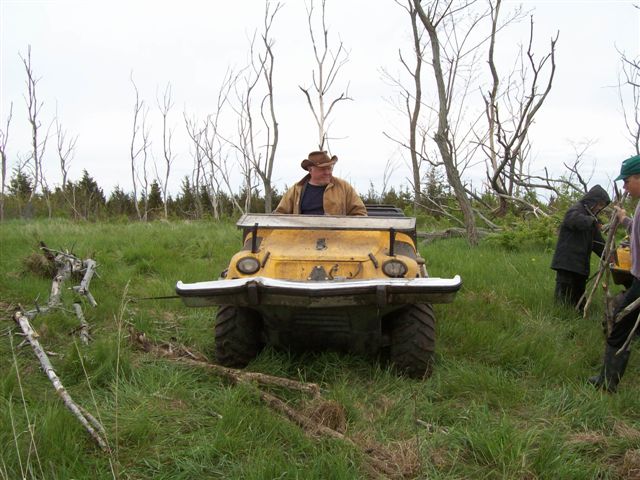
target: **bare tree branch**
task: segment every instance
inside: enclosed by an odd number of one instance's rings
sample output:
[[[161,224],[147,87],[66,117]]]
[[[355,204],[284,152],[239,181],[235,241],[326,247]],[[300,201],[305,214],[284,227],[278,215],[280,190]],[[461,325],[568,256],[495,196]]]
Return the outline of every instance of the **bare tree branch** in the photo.
[[[311,38],[313,51],[317,69],[312,71],[312,79],[313,89],[316,100],[315,104],[311,97],[310,88],[299,86],[305,97],[316,123],[318,130],[318,150],[326,149],[329,138],[329,127],[328,118],[336,104],[342,101],[353,100],[348,93],[348,87],[341,93],[327,104],[326,97],[334,84],[341,69],[348,61],[349,54],[341,41],[335,52],[329,48],[329,31],[326,25],[326,0],[321,0],[321,14],[322,47],[318,46],[318,42],[313,24],[314,12],[314,2],[311,0],[309,4],[305,3],[309,33]]]

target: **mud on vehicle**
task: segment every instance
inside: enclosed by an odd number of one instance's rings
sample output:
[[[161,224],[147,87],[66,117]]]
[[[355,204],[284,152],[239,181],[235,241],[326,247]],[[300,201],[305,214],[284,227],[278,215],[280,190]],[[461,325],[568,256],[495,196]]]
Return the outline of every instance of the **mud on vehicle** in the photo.
[[[186,305],[192,307],[218,306],[215,322],[215,349],[217,362],[225,366],[244,367],[267,345],[282,346],[298,351],[328,349],[371,355],[385,351],[397,369],[412,377],[425,377],[431,374],[435,347],[435,320],[432,303],[451,303],[461,286],[461,277],[437,278],[427,276],[425,264],[416,247],[416,221],[392,207],[369,208],[369,217],[251,214],[243,215],[236,225],[243,230],[243,247],[232,259],[220,279],[195,283],[177,282],[176,291]]]

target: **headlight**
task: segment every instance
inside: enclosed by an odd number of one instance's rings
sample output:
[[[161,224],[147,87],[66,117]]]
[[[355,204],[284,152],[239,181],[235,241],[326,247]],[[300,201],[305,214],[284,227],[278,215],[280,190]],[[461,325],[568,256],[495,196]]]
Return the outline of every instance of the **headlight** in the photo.
[[[393,278],[397,278],[404,277],[408,270],[406,265],[402,262],[398,260],[393,259],[387,261],[382,265],[382,269],[384,273],[388,276]]]
[[[241,273],[246,274],[252,274],[259,270],[260,264],[256,258],[252,257],[243,257],[236,263],[236,267]]]

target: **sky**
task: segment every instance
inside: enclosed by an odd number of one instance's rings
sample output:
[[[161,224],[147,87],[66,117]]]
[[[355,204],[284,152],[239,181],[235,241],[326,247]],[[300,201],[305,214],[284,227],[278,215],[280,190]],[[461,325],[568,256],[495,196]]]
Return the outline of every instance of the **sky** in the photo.
[[[170,82],[174,105],[169,114],[169,125],[174,131],[173,149],[175,156],[169,190],[177,192],[182,176],[192,174],[193,162],[183,117],[201,118],[214,111],[221,83],[228,69],[239,69],[247,64],[250,36],[263,28],[264,0],[156,1],[138,0],[100,2],[92,0],[0,0],[0,123],[4,130],[11,103],[14,108],[7,145],[9,168],[28,156],[30,137],[25,100],[26,76],[20,55],[26,57],[29,45],[44,128],[56,117],[69,137],[78,137],[69,177],[77,181],[85,168],[108,194],[117,185],[132,192],[129,151],[135,99],[131,76],[149,109],[148,120],[153,155],[161,162],[161,117],[155,100]],[[521,5],[535,16],[536,53],[545,54],[551,37],[559,32],[556,57],[557,71],[553,87],[531,131],[531,173],[541,173],[544,166],[557,175],[565,173],[564,162],[573,162],[576,144],[591,143],[583,159],[584,174],[611,191],[611,179],[616,177],[622,160],[635,153],[627,137],[619,97],[620,50],[632,58],[640,56],[640,12],[631,1],[505,0],[503,9]],[[337,104],[332,115],[330,152],[340,157],[333,174],[351,181],[362,194],[372,185],[380,192],[388,160],[395,166],[388,181],[394,186],[407,185],[410,172],[404,152],[385,135],[406,131],[406,120],[393,105],[398,93],[383,77],[382,71],[399,72],[398,50],[409,53],[411,34],[407,13],[392,0],[327,0],[326,20],[331,48],[341,40],[350,54],[327,98],[336,98],[346,87],[353,100]],[[280,192],[305,174],[299,163],[317,145],[317,128],[299,86],[309,87],[314,63],[304,0],[291,0],[284,3],[274,20],[275,99],[281,137],[272,179]],[[527,21],[512,27],[498,44],[498,57],[504,70],[511,64],[514,48],[526,39],[529,26]],[[44,159],[44,172],[51,185],[61,182],[54,139],[50,140]],[[479,166],[466,179],[480,189],[484,170]],[[226,124],[223,129],[232,133],[236,125]]]

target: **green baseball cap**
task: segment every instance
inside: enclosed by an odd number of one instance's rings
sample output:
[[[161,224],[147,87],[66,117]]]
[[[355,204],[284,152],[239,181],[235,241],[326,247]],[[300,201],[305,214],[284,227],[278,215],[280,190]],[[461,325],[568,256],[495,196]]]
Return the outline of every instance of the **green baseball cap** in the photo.
[[[625,160],[622,163],[619,176],[614,181],[623,180],[632,175],[636,174],[640,174],[640,155],[636,155]]]

